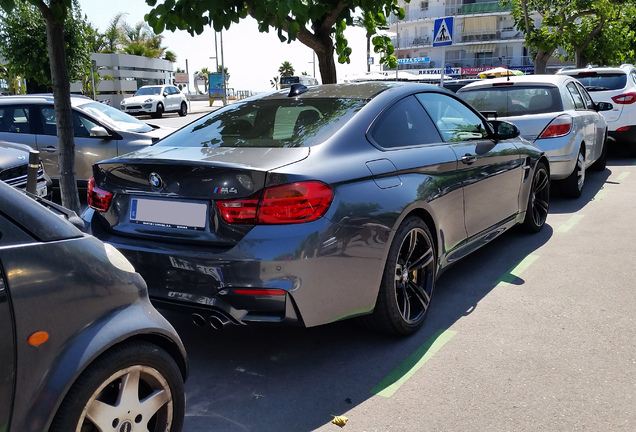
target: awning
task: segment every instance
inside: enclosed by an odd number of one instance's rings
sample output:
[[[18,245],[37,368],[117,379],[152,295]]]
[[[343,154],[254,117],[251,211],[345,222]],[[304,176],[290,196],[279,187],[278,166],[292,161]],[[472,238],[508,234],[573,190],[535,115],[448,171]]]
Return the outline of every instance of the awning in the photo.
[[[481,44],[469,45],[466,50],[467,53],[477,53],[494,52],[495,50],[495,44],[493,43],[489,43],[485,44]]]
[[[497,29],[497,16],[481,16],[479,17],[468,17],[464,18],[463,27],[463,32],[468,32],[472,33],[477,32],[495,32]]]

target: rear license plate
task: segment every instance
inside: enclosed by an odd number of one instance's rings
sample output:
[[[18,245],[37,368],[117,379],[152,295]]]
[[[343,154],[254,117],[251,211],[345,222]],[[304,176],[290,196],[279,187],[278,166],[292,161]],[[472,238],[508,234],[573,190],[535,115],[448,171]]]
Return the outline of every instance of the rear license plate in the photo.
[[[130,208],[130,221],[134,223],[152,226],[170,228],[200,230],[205,229],[207,218],[207,204],[202,203],[178,201],[174,200],[160,200],[136,198],[132,198]]]

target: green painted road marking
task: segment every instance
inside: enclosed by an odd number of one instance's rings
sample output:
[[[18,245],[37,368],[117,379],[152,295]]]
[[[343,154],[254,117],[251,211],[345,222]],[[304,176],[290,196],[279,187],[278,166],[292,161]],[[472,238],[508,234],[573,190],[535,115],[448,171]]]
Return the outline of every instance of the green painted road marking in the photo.
[[[440,330],[428,340],[395,369],[375,387],[371,391],[371,393],[383,397],[389,398],[438,351],[457,333],[451,330]]]
[[[530,265],[536,261],[540,257],[537,255],[528,255],[518,264],[501,277],[500,279],[496,281],[495,286],[500,287],[506,286],[514,282]]]
[[[608,193],[609,192],[605,189],[601,189],[592,199],[592,201],[599,201],[606,197],[606,196]]]
[[[618,176],[616,180],[619,181],[621,181],[625,179],[630,173],[628,172],[623,172]]]
[[[564,233],[568,231],[580,221],[583,217],[583,215],[573,215],[563,224],[555,231],[559,233]]]

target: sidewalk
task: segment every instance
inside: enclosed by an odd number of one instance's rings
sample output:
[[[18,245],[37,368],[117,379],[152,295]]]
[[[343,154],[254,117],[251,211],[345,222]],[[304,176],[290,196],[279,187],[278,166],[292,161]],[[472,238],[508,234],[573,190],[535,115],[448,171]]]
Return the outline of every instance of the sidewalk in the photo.
[[[214,101],[214,106],[211,107],[208,100],[192,100],[188,101],[188,105],[189,103],[188,110],[189,113],[206,113],[214,111],[217,109],[222,107],[222,102],[218,101]]]

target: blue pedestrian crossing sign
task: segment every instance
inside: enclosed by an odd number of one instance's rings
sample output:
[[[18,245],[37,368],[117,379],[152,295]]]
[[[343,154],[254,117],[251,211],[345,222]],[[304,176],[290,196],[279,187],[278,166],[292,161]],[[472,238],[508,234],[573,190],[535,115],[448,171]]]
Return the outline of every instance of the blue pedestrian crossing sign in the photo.
[[[444,46],[452,45],[453,35],[453,17],[446,17],[444,18],[436,19],[434,23],[434,32],[433,47]]]

